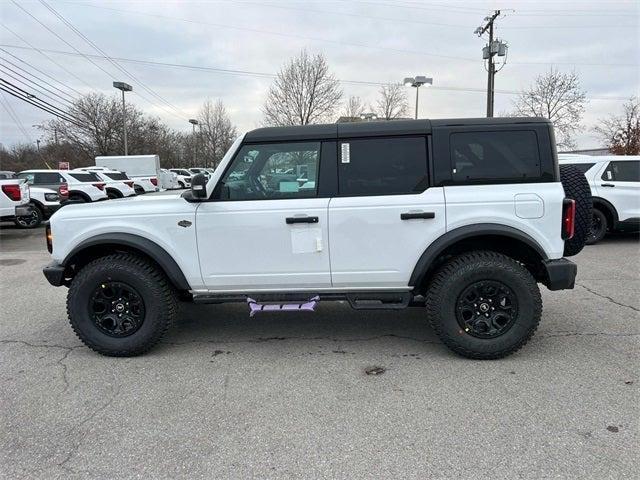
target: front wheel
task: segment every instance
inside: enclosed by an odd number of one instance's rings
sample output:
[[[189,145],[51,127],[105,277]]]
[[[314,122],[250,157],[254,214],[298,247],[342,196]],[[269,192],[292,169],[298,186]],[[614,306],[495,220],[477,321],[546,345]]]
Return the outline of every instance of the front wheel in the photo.
[[[135,356],[146,352],[158,343],[169,327],[176,315],[177,310],[176,293],[168,281],[163,272],[143,258],[132,254],[120,253],[99,258],[86,265],[75,277],[70,286],[67,299],[67,311],[72,328],[84,344],[98,353],[109,356]]]
[[[24,216],[20,216],[15,218],[14,223],[20,228],[29,229],[38,227],[42,222],[44,218],[43,212],[36,206],[32,206],[31,214]]]
[[[592,216],[590,228],[587,238],[586,244],[591,245],[596,243],[600,241],[605,237],[608,227],[607,217],[603,212],[598,209],[594,208],[592,211]]]
[[[473,359],[496,359],[510,355],[524,346],[534,333],[540,321],[542,309],[541,296],[536,282],[528,270],[510,257],[491,251],[476,251],[457,256],[445,263],[432,278],[426,294],[427,315],[433,328],[445,345],[458,354]]]

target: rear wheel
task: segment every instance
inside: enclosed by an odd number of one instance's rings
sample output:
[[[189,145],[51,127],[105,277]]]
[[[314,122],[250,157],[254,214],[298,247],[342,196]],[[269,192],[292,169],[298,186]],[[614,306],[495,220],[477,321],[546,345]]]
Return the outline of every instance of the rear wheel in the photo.
[[[72,328],[85,345],[104,355],[113,356],[132,356],[144,353],[158,343],[169,327],[177,313],[176,294],[163,273],[154,265],[139,256],[121,253],[102,257],[93,261],[80,270],[71,283],[67,299],[67,311]]]
[[[38,227],[42,222],[44,218],[44,214],[37,205],[32,205],[32,210],[30,215],[15,217],[14,223],[20,228],[29,229]]]
[[[117,190],[112,189],[108,189],[106,193],[107,193],[108,198],[111,199],[123,198],[123,194]]]
[[[596,243],[600,241],[605,237],[608,227],[607,217],[603,212],[596,208],[592,209],[592,218],[590,230],[587,239],[586,243],[590,245]]]
[[[508,356],[523,347],[534,333],[540,321],[542,306],[540,293],[536,282],[527,269],[510,257],[492,251],[475,251],[455,257],[442,266],[432,278],[426,294],[426,304],[428,319],[440,339],[452,350],[462,356],[475,359],[494,359]]]
[[[560,171],[561,181],[567,198],[574,200],[576,204],[575,217],[575,228],[573,238],[565,240],[564,251],[564,256],[572,256],[577,254],[583,249],[591,230],[593,204],[591,192],[588,181],[583,173],[572,165],[560,165]]]

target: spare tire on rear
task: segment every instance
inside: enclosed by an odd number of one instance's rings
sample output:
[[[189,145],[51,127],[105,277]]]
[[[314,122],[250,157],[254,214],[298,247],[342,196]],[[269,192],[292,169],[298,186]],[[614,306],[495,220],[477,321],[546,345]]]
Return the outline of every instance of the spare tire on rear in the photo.
[[[591,227],[593,205],[591,192],[588,181],[583,173],[572,165],[560,165],[560,178],[567,198],[575,200],[576,205],[575,218],[575,229],[573,237],[565,241],[564,252],[564,256],[573,256],[580,252],[583,248],[589,235]]]

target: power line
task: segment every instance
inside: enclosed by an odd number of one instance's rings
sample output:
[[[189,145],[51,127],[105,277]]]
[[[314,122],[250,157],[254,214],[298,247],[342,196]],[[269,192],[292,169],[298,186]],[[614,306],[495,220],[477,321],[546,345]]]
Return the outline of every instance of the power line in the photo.
[[[130,72],[116,62],[104,51],[79,30],[61,14],[43,0],[39,2],[46,7],[51,12],[68,27],[95,50],[102,55],[115,67],[122,72],[130,77],[146,91],[154,97],[165,104],[179,114],[184,116],[186,120],[189,115],[184,112],[157,93],[136,77]]]
[[[16,2],[16,0],[11,0],[16,6],[53,35],[71,48],[81,56],[87,60],[96,67],[103,72],[110,78],[115,78],[115,76],[97,63],[92,60],[91,56],[82,52],[69,42],[46,25]],[[150,100],[145,96],[138,92],[138,95],[146,101],[153,105],[157,105],[154,101]],[[171,114],[176,115],[172,112],[167,110],[162,105],[159,105],[160,108]]]
[[[341,11],[326,11],[281,5],[277,5],[247,1],[241,3],[256,5],[262,7],[299,11],[317,14],[344,16],[377,20],[388,22],[404,23],[445,27],[458,28],[469,28],[469,25],[457,24],[450,24],[435,22],[430,22],[412,19],[405,19],[394,17],[385,17],[353,13]],[[569,28],[573,29],[612,28],[638,28],[634,25],[564,25],[560,26],[554,25],[524,25],[511,27],[513,29],[546,29]]]
[[[18,34],[12,30],[6,25],[2,24],[3,27],[24,43],[42,55],[61,69],[74,78],[88,87],[92,89],[91,85],[90,85],[65,67],[54,60],[47,55],[43,50],[39,49],[26,40]],[[77,94],[82,94],[76,90],[75,90]]]
[[[79,120],[74,118],[74,117],[58,107],[49,103],[6,80],[7,79],[0,78],[0,82],[5,85],[0,85],[0,88],[6,92],[31,104],[65,120],[80,126]]]
[[[198,65],[193,65],[154,61],[119,57],[114,57],[116,61],[166,68],[186,69],[196,71],[200,71],[239,76],[259,78],[276,78],[276,73],[250,71],[246,70],[228,69]],[[482,88],[468,87],[462,87],[432,86],[430,90],[458,91],[469,92],[485,92],[486,90]],[[377,86],[387,85],[389,82],[366,81],[342,79],[340,83],[347,84]],[[589,98],[595,100],[627,100],[627,97],[602,96],[594,96]],[[72,52],[57,50],[46,50],[47,52],[61,55],[78,56],[78,54]],[[513,90],[495,90],[496,93],[507,94],[519,94],[521,91]],[[12,45],[0,44],[0,47],[6,48],[27,49],[27,47]],[[91,55],[95,58],[101,58],[97,55]]]
[[[56,90],[61,94],[67,97],[69,100],[73,101],[77,100],[73,96],[45,80],[17,65],[9,60],[5,58],[1,58],[1,60],[7,63],[28,75],[29,75],[37,79],[41,82],[47,85]],[[13,55],[5,49],[0,48],[0,52],[1,51],[10,56],[16,58],[21,61],[19,58]],[[59,81],[43,72],[40,72],[48,76],[54,80],[62,85],[66,85]],[[23,63],[28,64],[33,70],[39,71],[34,67],[23,61]],[[81,94],[79,91],[78,93],[80,96]]]
[[[38,108],[59,118],[63,120],[76,125],[82,127],[82,125],[73,120],[71,120],[56,112],[38,103],[11,90],[0,84],[0,90],[10,94],[15,97],[28,103]]]
[[[28,87],[34,89],[46,97],[62,105],[66,108],[68,106],[64,106],[62,102],[66,102],[70,107],[72,104],[72,102],[58,95],[42,86],[36,82],[4,65],[0,64],[0,69],[4,70],[4,74],[9,76],[15,80],[24,84]],[[56,96],[48,95],[52,94]]]
[[[1,97],[3,102],[3,106],[7,112],[29,143],[34,143],[24,126],[6,98],[3,91]]]
[[[127,15],[137,15],[158,18],[165,20],[178,21],[186,23],[217,27],[218,28],[229,29],[289,38],[303,39],[303,40],[333,44],[343,46],[347,46],[399,53],[417,55],[427,57],[442,58],[477,63],[476,59],[472,58],[438,54],[421,51],[386,47],[369,45],[360,43],[346,42],[273,31],[264,30],[203,21],[151,13],[129,10],[125,10],[102,6],[78,3],[72,3],[76,6],[105,10]],[[620,66],[637,68],[639,64],[608,63],[608,64],[589,62],[511,62],[512,65],[546,65],[595,66]]]

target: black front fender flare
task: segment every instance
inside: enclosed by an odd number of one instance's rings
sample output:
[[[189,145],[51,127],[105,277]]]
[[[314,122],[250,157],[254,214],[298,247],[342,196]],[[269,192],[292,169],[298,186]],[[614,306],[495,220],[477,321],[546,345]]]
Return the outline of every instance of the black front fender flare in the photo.
[[[424,278],[430,267],[444,250],[458,242],[470,238],[484,236],[497,236],[513,238],[526,244],[540,256],[541,260],[545,260],[548,258],[544,250],[537,241],[527,234],[515,228],[506,225],[492,224],[478,224],[465,226],[457,228],[446,233],[433,242],[423,253],[416,264],[409,280],[409,286],[417,286],[421,285]]]
[[[85,240],[76,246],[66,257],[61,264],[66,267],[72,263],[74,257],[88,248],[103,245],[117,248],[118,246],[125,247],[142,252],[156,262],[168,277],[171,283],[179,290],[190,290],[190,286],[183,272],[170,254],[163,248],[151,240],[134,234],[120,233],[109,233],[98,235]]]

